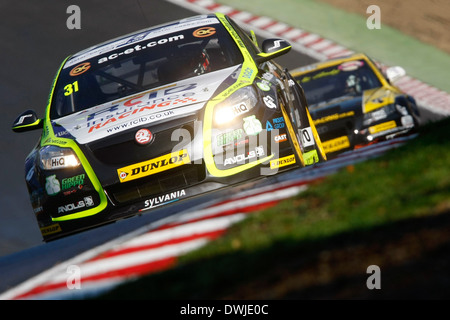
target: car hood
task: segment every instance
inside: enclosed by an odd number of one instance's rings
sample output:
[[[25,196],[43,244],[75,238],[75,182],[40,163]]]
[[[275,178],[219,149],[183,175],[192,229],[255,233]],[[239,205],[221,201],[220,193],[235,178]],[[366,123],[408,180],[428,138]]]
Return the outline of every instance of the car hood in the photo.
[[[336,118],[359,115],[367,113],[387,105],[394,103],[396,92],[388,88],[383,87],[379,87],[363,91],[363,95],[353,96],[343,96],[319,105],[311,106],[310,113],[315,120],[315,124],[319,124],[330,121]]]
[[[169,84],[100,105],[58,119],[53,122],[54,132],[57,137],[69,137],[81,144],[89,143],[135,127],[166,121],[170,119],[194,113],[203,108],[206,102],[212,98],[220,84],[236,71],[236,66],[228,68]]]

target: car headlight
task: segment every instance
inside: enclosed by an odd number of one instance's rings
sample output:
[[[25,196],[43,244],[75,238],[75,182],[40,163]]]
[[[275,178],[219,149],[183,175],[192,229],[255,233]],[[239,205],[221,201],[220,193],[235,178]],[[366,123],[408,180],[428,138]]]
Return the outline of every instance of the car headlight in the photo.
[[[72,149],[66,148],[62,148],[55,146],[46,146],[41,149],[39,153],[40,163],[41,168],[47,170],[61,169],[75,167],[79,166],[80,162],[78,158]]]
[[[380,120],[387,118],[388,116],[396,111],[396,108],[394,104],[391,104],[377,109],[364,115],[363,125],[368,126]]]
[[[238,90],[229,97],[223,102],[219,103],[216,107],[214,113],[214,121],[216,125],[220,126],[232,122],[236,117],[246,113],[250,110],[256,105],[258,100],[254,89],[250,86]]]

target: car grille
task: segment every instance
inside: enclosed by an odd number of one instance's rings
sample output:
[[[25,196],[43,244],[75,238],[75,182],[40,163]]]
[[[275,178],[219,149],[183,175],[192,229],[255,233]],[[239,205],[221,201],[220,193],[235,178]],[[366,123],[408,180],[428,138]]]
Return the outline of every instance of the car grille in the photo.
[[[96,159],[103,164],[111,166],[123,166],[151,159],[172,152],[176,146],[180,147],[180,140],[172,141],[172,133],[177,129],[187,129],[193,139],[195,117],[192,117],[175,120],[161,124],[157,126],[147,126],[146,128],[150,130],[154,136],[153,142],[147,145],[139,145],[135,140],[135,132],[144,127],[140,127],[121,133],[115,134],[108,138],[102,139],[101,141],[88,144],[88,147]]]
[[[151,196],[156,196],[162,193],[178,190],[194,185],[204,180],[206,175],[204,164],[191,164],[180,166],[182,167],[172,169],[166,172],[159,173],[146,178],[139,179],[121,184],[119,184],[106,188],[106,191],[115,204],[124,204],[145,199]]]

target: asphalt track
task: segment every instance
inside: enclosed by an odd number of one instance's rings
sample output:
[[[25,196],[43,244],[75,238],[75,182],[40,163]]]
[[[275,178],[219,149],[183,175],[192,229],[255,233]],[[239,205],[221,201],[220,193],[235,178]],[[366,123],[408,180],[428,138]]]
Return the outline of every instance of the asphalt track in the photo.
[[[186,17],[197,13],[164,1],[126,1],[122,0],[96,1],[78,1],[77,5],[81,8],[81,30],[69,30],[66,26],[66,21],[69,16],[66,12],[67,7],[73,3],[68,1],[46,0],[38,2],[28,1],[0,3],[0,17],[2,22],[0,50],[3,63],[0,72],[0,94],[3,104],[0,130],[2,130],[1,150],[2,180],[0,202],[1,213],[0,236],[0,260],[0,292],[7,288],[24,280],[33,274],[44,270],[56,262],[67,259],[78,253],[117,237],[123,236],[145,224],[157,223],[158,220],[178,212],[182,206],[175,205],[155,211],[150,215],[125,220],[121,223],[110,225],[51,243],[43,245],[29,202],[24,180],[23,163],[26,156],[37,141],[40,133],[36,132],[13,134],[10,128],[12,123],[19,113],[30,108],[35,109],[39,115],[43,115],[51,82],[60,63],[66,56],[89,46],[120,35],[164,22]],[[279,63],[290,69],[315,61],[311,56],[294,51],[279,59]],[[183,210],[188,206],[193,208],[213,198],[195,198],[183,204]],[[220,196],[227,196],[243,189],[221,191]],[[438,116],[431,114],[425,118]],[[215,198],[220,194],[215,193]]]

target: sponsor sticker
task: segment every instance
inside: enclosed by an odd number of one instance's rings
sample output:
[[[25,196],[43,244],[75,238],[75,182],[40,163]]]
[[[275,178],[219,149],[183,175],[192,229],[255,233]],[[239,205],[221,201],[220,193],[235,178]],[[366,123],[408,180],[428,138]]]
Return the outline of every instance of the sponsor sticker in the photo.
[[[274,137],[274,141],[277,143],[278,143],[282,142],[287,141],[287,134],[285,133],[283,134],[277,135]]]
[[[49,226],[43,227],[41,227],[40,230],[42,235],[45,236],[52,234],[57,233],[62,231],[60,225],[58,224],[54,224]]]
[[[186,195],[185,189],[181,189],[183,190],[180,190],[158,196],[145,200],[144,204],[146,208],[139,210],[142,211],[156,207],[173,202],[177,201],[182,197]]]
[[[207,37],[214,35],[216,33],[216,29],[213,27],[203,27],[198,29],[193,32],[193,36],[196,37],[200,38]]]
[[[127,166],[122,168],[117,169],[118,176],[121,183],[141,178],[164,171],[186,164],[190,163],[190,159],[186,149],[178,151],[167,154],[154,159]]]
[[[281,158],[273,160],[270,161],[270,168],[273,169],[279,168],[285,166],[287,166],[296,163],[295,156],[293,153],[292,155],[291,155]]]
[[[81,200],[77,202],[71,203],[58,207],[58,213],[65,213],[80,209],[87,207],[91,207],[94,206],[94,201],[92,197],[93,196],[88,196],[86,197],[85,197]]]
[[[267,107],[272,109],[276,109],[277,106],[276,106],[274,98],[271,96],[265,96],[263,99],[264,102]]]
[[[139,130],[138,130],[135,135],[135,139],[138,144],[144,145],[148,144],[152,141],[153,137],[153,135],[150,130],[144,128]]]
[[[56,177],[56,175],[51,175],[46,178],[46,182],[45,186],[47,194],[51,196],[54,195],[58,194],[61,190],[60,182],[59,181]]]
[[[85,62],[78,65],[71,70],[69,74],[71,75],[69,76],[77,76],[85,72],[91,68],[89,67],[91,67],[89,62]]]
[[[243,122],[243,127],[247,135],[255,135],[259,134],[262,130],[262,126],[260,121],[258,119],[257,120],[255,115],[253,115],[243,119],[244,123]]]
[[[373,126],[369,127],[369,132],[372,134],[377,133],[383,131],[389,130],[395,128],[397,126],[395,121],[393,120],[391,121],[386,122]]]
[[[330,153],[346,148],[350,147],[350,143],[348,137],[346,136],[343,136],[336,138],[323,142],[322,143],[324,149],[326,153]]]

